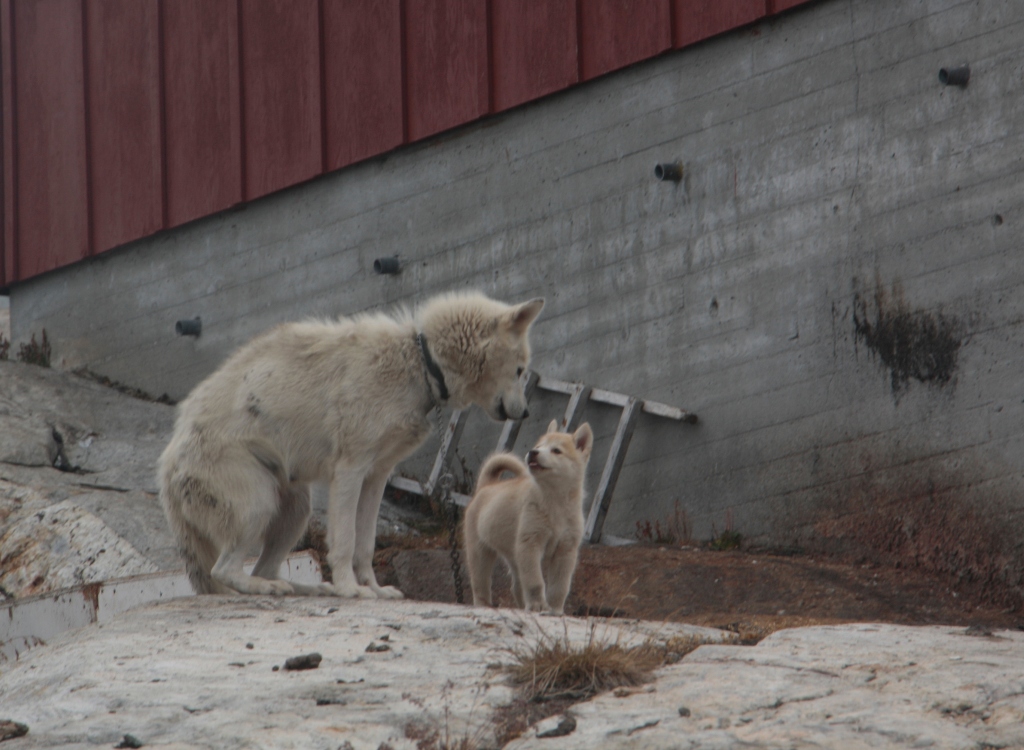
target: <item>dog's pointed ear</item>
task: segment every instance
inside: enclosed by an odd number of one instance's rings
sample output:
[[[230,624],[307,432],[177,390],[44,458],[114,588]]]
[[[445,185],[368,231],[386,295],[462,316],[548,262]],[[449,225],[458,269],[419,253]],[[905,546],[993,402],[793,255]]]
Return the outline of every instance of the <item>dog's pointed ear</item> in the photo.
[[[593,434],[589,423],[583,423],[574,434],[574,438],[576,449],[583,454],[589,454],[593,443]]]
[[[547,429],[546,433],[551,433],[558,432],[558,424],[557,420],[552,419]]]
[[[536,298],[516,306],[509,312],[508,319],[509,329],[514,333],[521,335],[525,334],[528,328],[541,312],[545,302],[544,298]]]

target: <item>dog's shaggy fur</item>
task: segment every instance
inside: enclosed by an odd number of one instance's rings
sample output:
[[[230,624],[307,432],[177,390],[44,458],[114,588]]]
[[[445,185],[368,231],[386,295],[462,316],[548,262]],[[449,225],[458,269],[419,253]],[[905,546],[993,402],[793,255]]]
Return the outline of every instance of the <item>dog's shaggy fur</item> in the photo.
[[[417,314],[366,315],[329,322],[304,322],[281,325],[250,341],[196,388],[180,406],[173,435],[159,462],[160,499],[180,546],[193,587],[198,593],[333,594],[349,597],[402,597],[396,588],[378,586],[372,567],[377,515],[386,482],[396,464],[418,447],[430,432],[429,411],[443,406],[460,409],[476,403],[495,419],[522,418],[528,413],[520,375],[529,362],[528,329],[543,307],[542,298],[512,306],[472,293],[432,298]],[[328,546],[334,584],[300,585],[278,579],[280,563],[302,535],[310,513],[309,485],[314,482],[329,483]],[[243,556],[256,547],[263,550],[251,576],[243,574]]]
[[[518,607],[561,614],[569,592],[584,528],[582,505],[585,472],[594,440],[589,424],[582,424],[573,435],[558,432],[557,422],[551,421],[547,432],[528,453],[526,462],[509,453],[497,453],[489,457],[481,468],[476,490],[465,514],[464,531],[466,554],[475,606],[491,606],[491,573],[498,555],[506,561],[512,577],[512,592]],[[505,471],[514,475],[509,479],[500,479]]]

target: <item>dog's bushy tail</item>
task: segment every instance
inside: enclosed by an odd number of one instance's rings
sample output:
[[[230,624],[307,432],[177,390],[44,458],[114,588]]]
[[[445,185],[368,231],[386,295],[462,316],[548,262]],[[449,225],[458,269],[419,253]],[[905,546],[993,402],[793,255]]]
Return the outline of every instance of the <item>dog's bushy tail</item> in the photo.
[[[517,477],[529,476],[529,470],[524,461],[513,454],[509,453],[494,453],[486,459],[479,472],[476,488],[478,492],[482,488],[502,480],[501,475],[505,472],[511,473]]]

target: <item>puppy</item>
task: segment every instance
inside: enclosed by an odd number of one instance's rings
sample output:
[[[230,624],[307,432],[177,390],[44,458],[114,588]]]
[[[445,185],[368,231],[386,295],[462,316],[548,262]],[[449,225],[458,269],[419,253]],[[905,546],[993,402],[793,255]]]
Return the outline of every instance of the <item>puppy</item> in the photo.
[[[586,422],[573,435],[558,432],[557,422],[553,420],[533,449],[528,452],[526,463],[510,453],[492,454],[482,466],[474,495],[466,511],[464,525],[466,552],[475,606],[491,606],[491,577],[497,556],[503,557],[511,572],[513,594],[518,608],[562,614],[569,591],[584,527],[582,507],[584,477],[593,444],[592,430]],[[500,479],[503,472],[514,474],[510,479]]]

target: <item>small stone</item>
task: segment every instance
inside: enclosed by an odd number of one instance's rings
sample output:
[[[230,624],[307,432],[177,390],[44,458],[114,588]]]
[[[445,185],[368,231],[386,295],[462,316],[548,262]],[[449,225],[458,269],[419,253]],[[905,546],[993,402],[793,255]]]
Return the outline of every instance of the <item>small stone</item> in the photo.
[[[245,648],[250,650],[254,648],[254,644],[250,642],[248,643],[246,643]]]
[[[540,725],[538,728],[537,738],[548,738],[565,736],[572,733],[576,729],[577,725],[576,719],[571,714],[564,714],[558,718],[557,723],[552,729],[540,730]]]
[[[312,653],[298,656],[287,659],[284,666],[285,670],[300,670],[317,669],[322,659],[322,655],[318,653],[314,652]]]
[[[29,731],[28,726],[24,724],[10,720],[4,719],[0,719],[0,741],[12,739],[26,735]]]
[[[144,743],[132,735],[130,734],[125,734],[120,744],[113,746],[116,748],[140,748],[144,746]]]
[[[365,651],[369,653],[385,652],[391,650],[391,646],[386,643],[371,643],[366,647]]]
[[[689,708],[685,706],[678,707],[678,712],[679,716],[684,717],[691,717],[691,712]]]

